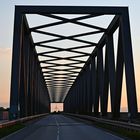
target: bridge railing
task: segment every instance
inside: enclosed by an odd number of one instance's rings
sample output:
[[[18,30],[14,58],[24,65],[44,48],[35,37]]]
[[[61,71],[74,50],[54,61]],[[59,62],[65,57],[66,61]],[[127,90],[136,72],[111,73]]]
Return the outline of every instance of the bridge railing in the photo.
[[[6,122],[0,124],[0,128],[4,128],[7,127],[12,126],[18,123],[22,123],[33,120],[34,119],[40,118],[45,116],[49,114],[47,113],[43,113],[45,114],[42,114],[31,116],[26,117],[14,120]]]
[[[101,124],[105,124],[115,127],[119,128],[123,128],[131,131],[139,131],[140,133],[140,124],[136,124],[129,122],[125,122],[113,120],[110,120],[102,118],[92,117],[94,116],[83,115],[73,114],[65,113],[65,115],[68,115],[73,117],[77,117],[81,119],[85,119],[90,121],[94,121]]]

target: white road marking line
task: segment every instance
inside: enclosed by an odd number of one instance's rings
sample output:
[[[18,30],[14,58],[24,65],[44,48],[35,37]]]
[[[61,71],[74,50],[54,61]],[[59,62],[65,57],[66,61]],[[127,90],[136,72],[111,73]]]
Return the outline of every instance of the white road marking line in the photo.
[[[57,140],[61,139],[60,138],[60,134],[59,136],[60,133],[60,129],[59,124],[57,121],[56,116],[55,119],[57,127]]]
[[[57,140],[59,140],[59,126],[57,129]]]
[[[18,130],[0,139],[1,140],[5,140],[9,138],[14,135],[18,134],[19,133],[27,127],[25,127],[23,128]]]
[[[119,136],[114,135],[108,132],[104,132],[112,136],[121,140],[125,140],[124,139],[119,137]]]

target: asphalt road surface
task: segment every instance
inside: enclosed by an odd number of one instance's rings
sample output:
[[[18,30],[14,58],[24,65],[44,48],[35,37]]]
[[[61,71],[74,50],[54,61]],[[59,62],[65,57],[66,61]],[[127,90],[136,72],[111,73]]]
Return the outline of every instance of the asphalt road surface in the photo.
[[[82,122],[66,117],[62,115],[50,115],[38,121],[33,124],[26,127],[5,138],[1,139],[4,140],[122,140],[124,139],[114,135],[113,135],[108,132],[102,130],[90,125],[88,125]]]

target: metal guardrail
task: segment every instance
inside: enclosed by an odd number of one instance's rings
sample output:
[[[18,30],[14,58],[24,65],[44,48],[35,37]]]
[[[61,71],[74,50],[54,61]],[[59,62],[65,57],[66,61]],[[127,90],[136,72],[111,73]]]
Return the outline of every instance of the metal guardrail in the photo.
[[[113,120],[103,119],[105,118],[99,118],[91,116],[85,115],[71,114],[67,113],[64,115],[67,115],[80,118],[81,119],[86,119],[86,120],[98,122],[104,124],[110,125],[114,127],[127,129],[128,130],[135,131],[139,131],[140,133],[140,125],[139,124],[135,124],[130,122],[125,122]]]
[[[14,125],[18,123],[22,123],[28,121],[38,118],[48,115],[48,113],[43,113],[45,114],[42,114],[31,116],[26,117],[14,120],[6,122],[0,124],[0,128],[3,128]]]

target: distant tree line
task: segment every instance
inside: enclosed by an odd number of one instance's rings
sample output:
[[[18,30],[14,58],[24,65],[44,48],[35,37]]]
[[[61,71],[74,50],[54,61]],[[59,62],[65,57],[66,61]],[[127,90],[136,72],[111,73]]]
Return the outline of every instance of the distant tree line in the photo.
[[[9,108],[0,107],[0,111],[9,111]]]

